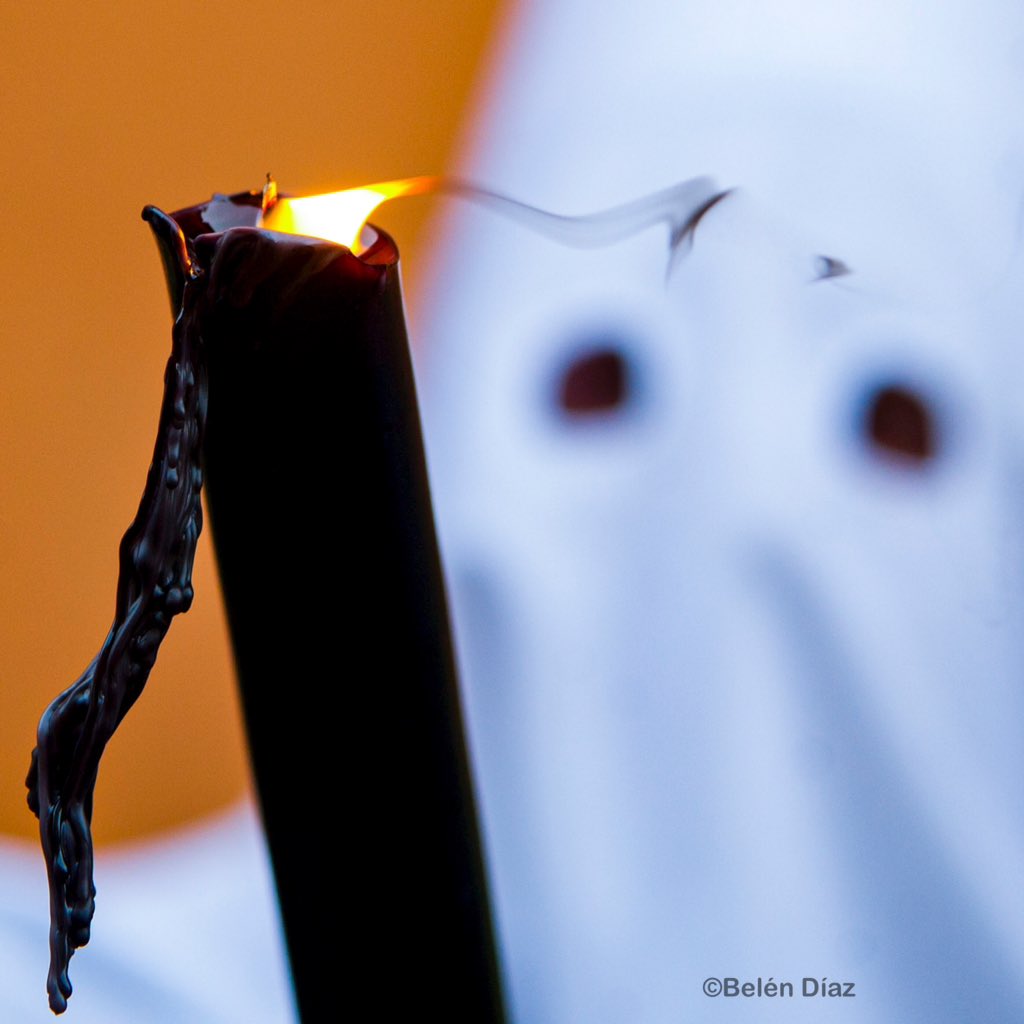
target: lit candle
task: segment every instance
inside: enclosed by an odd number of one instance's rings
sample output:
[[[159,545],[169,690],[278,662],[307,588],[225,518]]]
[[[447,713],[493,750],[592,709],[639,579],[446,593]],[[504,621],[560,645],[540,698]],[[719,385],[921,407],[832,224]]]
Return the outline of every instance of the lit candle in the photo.
[[[500,1021],[502,1008],[480,849],[398,277],[398,250],[386,233],[367,227],[358,256],[350,248],[369,209],[362,210],[341,240],[283,235],[285,213],[305,216],[314,201],[280,201],[269,191],[225,197],[170,215],[146,208],[163,257],[176,319],[157,449],[140,512],[123,543],[118,618],[98,660],[44,715],[30,785],[49,862],[51,885],[51,1007],[60,1012],[68,996],[67,960],[87,938],[91,914],[91,788],[102,747],[140,691],[171,616],[191,601],[188,578],[201,519],[197,496],[204,472],[218,562],[238,670],[254,768],[278,888],[300,1013],[305,1021],[332,1019],[341,1003],[365,1002],[380,1019],[413,1020],[430,1007],[456,1020]],[[100,699],[107,679],[128,681]],[[307,234],[323,232],[298,219],[294,226]]]

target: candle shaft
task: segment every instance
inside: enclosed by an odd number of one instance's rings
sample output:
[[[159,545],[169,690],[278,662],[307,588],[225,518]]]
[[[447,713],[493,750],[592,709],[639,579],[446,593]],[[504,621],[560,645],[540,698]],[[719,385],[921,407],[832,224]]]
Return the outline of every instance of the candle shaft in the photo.
[[[299,1007],[303,1021],[339,1020],[339,1008],[364,1001],[378,1020],[410,1021],[433,1009],[451,1021],[501,1022],[503,1014],[471,781],[467,762],[445,598],[402,308],[395,246],[383,234],[362,258],[334,245],[240,228],[199,237],[195,251],[206,276],[194,323],[206,351],[209,386],[208,419],[203,451],[209,514],[238,672],[254,770],[278,891]],[[193,212],[171,215],[188,233],[197,231]],[[169,260],[168,282],[178,286]]]

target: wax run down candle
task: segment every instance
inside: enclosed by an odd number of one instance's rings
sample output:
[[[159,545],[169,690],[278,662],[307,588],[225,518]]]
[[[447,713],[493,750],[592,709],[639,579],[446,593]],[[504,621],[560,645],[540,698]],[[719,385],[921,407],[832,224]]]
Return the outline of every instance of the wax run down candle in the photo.
[[[51,893],[49,999],[55,1013],[67,1008],[70,955],[88,941],[93,909],[92,795],[102,751],[146,682],[171,618],[192,603],[191,568],[202,520],[199,496],[204,477],[257,786],[277,885],[300,1013],[305,1021],[329,1019],[339,1001],[365,1001],[380,1019],[410,1019],[433,1007],[452,1020],[501,1021],[503,1010],[398,278],[398,253],[389,236],[373,228],[362,254],[323,239],[285,235],[258,227],[276,199],[270,189],[211,200],[169,216],[150,206],[144,213],[159,243],[175,316],[156,446],[138,514],[122,540],[115,620],[102,649],[80,679],[54,701],[42,717],[28,780],[30,805],[38,816]],[[725,195],[702,178],[586,219],[554,216],[461,183],[431,183],[500,208],[536,230],[572,245],[602,245],[661,220],[670,227],[670,255],[684,249],[702,215]]]

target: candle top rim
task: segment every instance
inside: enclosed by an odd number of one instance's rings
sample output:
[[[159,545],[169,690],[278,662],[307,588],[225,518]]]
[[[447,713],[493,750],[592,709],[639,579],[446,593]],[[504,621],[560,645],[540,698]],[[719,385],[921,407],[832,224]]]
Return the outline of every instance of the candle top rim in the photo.
[[[313,236],[285,233],[262,227],[263,201],[263,190],[250,190],[231,194],[215,193],[209,200],[171,212],[168,216],[177,224],[190,243],[202,235],[223,233],[234,228],[241,228],[264,231],[284,239],[302,240],[303,245],[311,241],[352,252],[350,248],[339,243]],[[396,263],[399,257],[397,245],[392,237],[377,225],[367,224],[373,234],[369,244],[353,257],[368,265],[383,266]]]

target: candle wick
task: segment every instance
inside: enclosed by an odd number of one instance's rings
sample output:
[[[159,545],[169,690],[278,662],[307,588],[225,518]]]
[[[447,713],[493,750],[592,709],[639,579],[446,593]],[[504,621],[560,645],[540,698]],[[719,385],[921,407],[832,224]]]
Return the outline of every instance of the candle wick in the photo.
[[[265,216],[276,203],[278,198],[278,191],[277,184],[270,172],[266,173],[266,182],[262,191],[262,202],[261,200],[262,214]]]

